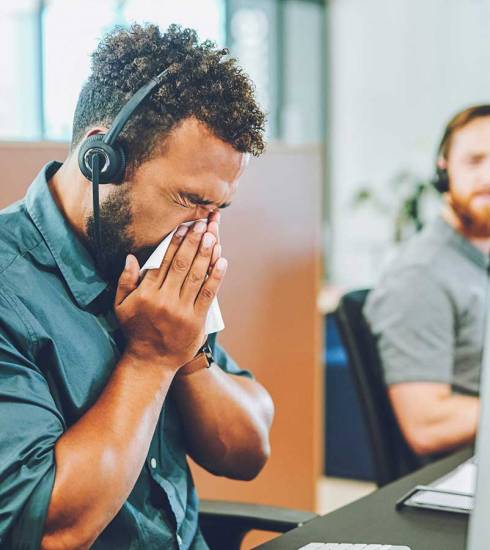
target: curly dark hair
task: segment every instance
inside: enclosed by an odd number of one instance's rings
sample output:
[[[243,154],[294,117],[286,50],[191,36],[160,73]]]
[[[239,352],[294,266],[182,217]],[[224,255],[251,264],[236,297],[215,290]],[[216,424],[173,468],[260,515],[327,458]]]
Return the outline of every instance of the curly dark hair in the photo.
[[[199,42],[196,31],[173,24],[164,33],[154,24],[134,24],[129,28],[116,27],[104,37],[92,55],[92,69],[88,80],[82,88],[74,114],[72,148],[78,144],[88,129],[99,124],[109,127],[119,110],[140,87],[166,68],[172,67],[163,82],[143,103],[132,116],[119,138],[127,154],[127,165],[130,170],[150,159],[172,129],[186,118],[195,117],[202,122],[218,137],[240,151],[259,156],[264,150],[263,136],[265,117],[255,98],[253,84],[234,59],[228,56],[228,49],[219,49],[213,41]]]

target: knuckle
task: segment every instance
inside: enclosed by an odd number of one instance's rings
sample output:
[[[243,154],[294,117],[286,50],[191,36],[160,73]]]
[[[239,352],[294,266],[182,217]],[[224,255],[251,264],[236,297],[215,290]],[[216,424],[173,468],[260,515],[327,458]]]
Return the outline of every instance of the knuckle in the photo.
[[[189,263],[184,259],[180,257],[176,257],[172,263],[172,266],[175,271],[179,273],[186,272],[188,271],[189,267]]]
[[[214,299],[215,293],[211,288],[207,287],[203,287],[201,291],[201,293],[202,297],[208,300]]]
[[[154,303],[159,313],[165,314],[170,313],[171,309],[171,305],[168,300],[161,298],[160,298],[155,302]]]
[[[195,285],[202,282],[203,280],[203,278],[200,273],[195,271],[191,271],[188,276],[188,280],[191,284]]]
[[[142,290],[139,294],[139,301],[141,305],[141,306],[146,307],[152,304],[154,302],[152,301],[150,293],[146,290]]]

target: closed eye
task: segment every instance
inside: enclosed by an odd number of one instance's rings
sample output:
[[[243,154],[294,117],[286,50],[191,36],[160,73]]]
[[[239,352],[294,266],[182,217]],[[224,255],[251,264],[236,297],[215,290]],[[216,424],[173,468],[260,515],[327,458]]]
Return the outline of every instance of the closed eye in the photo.
[[[206,199],[198,194],[183,192],[179,194],[179,198],[182,200],[182,204],[188,207],[210,207],[222,209],[226,208],[231,205],[231,202],[228,203],[218,204],[211,200]]]

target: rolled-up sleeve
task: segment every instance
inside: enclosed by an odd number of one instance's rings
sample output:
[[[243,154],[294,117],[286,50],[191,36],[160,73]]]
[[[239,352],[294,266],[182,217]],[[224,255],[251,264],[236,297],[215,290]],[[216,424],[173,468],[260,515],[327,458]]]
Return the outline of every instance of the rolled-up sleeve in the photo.
[[[215,362],[221,369],[229,374],[248,377],[249,378],[254,378],[251,372],[240,368],[238,365],[217,342],[217,333],[209,334],[208,341],[209,345],[212,351]]]
[[[31,550],[39,550],[55,475],[54,445],[64,430],[64,423],[51,394],[45,377],[35,365],[29,346],[30,332],[16,312],[13,305],[0,296],[0,548]]]

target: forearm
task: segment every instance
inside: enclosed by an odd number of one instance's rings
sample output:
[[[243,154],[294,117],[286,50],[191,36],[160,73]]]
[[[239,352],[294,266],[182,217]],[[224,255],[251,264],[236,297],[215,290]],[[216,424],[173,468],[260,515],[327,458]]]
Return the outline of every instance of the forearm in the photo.
[[[173,387],[185,433],[189,452],[193,459],[212,473],[238,479],[251,479],[256,476],[263,466],[270,453],[269,432],[273,416],[273,406],[271,398],[264,388],[255,381],[242,377],[230,375],[224,372],[218,366],[214,365],[208,369],[204,369],[188,376],[176,376]]]
[[[132,489],[142,469],[163,403],[175,372],[160,365],[151,365],[126,355],[120,361],[106,387],[97,401],[57,442],[55,448],[56,476],[45,527],[45,535],[42,542],[42,549],[87,548],[119,511]]]
[[[472,442],[476,434],[479,412],[479,399],[471,396],[454,395],[450,392],[427,396],[422,392],[404,393],[391,388],[390,393],[395,412],[402,430],[407,441],[416,453],[422,455],[445,451]]]
[[[429,452],[433,452],[433,450],[448,450],[466,444],[470,443],[474,440],[477,429],[479,413],[479,399],[475,397],[458,395],[451,395],[440,400],[437,406],[427,418],[425,426]]]

